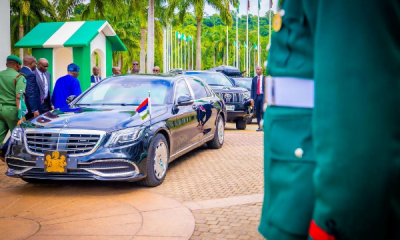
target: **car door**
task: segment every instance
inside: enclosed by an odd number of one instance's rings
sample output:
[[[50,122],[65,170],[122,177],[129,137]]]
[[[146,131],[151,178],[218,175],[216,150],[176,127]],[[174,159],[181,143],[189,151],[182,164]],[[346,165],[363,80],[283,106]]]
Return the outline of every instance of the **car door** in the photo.
[[[194,78],[187,79],[187,80],[192,91],[195,99],[194,106],[193,106],[196,110],[198,125],[198,139],[203,140],[209,138],[215,133],[215,125],[216,119],[218,112],[217,108],[214,106],[215,100],[211,92],[207,89],[206,85],[202,80]]]
[[[173,142],[172,153],[175,154],[198,142],[197,126],[196,115],[196,110],[194,106],[194,99],[185,79],[181,77],[175,84],[174,89],[173,108],[172,110],[174,115],[173,120],[174,124],[171,130],[171,138]],[[191,99],[190,103],[183,105],[178,105],[178,99],[181,97],[188,97]]]

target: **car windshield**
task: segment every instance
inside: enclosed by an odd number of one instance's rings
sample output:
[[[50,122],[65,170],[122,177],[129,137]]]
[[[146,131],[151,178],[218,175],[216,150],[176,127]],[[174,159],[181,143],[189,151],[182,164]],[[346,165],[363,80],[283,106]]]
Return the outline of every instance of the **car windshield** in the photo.
[[[168,89],[170,85],[170,82],[165,80],[133,79],[128,77],[123,77],[121,78],[114,78],[106,79],[94,87],[77,102],[77,105],[140,105],[149,95],[148,91],[151,91],[151,105],[161,105],[165,104]]]
[[[235,79],[234,79],[236,84],[237,84],[244,88],[249,89],[251,88],[251,79],[243,79],[237,78]]]
[[[229,86],[229,87],[233,86],[232,82],[226,78],[223,74],[217,72],[213,73],[197,72],[188,72],[185,74],[190,75],[194,75],[198,77],[207,83],[208,85],[213,86]]]

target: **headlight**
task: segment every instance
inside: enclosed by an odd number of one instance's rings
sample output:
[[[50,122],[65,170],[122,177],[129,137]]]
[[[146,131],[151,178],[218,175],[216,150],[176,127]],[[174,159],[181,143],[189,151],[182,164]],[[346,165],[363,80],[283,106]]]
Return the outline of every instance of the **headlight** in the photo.
[[[136,143],[136,141],[140,136],[143,131],[143,128],[138,127],[136,128],[131,128],[113,132],[109,140],[106,144],[105,147],[116,148],[128,147]]]
[[[18,127],[14,128],[14,129],[11,134],[11,139],[14,141],[21,141],[22,139],[22,132],[23,134],[22,128]]]
[[[244,92],[246,93],[242,93],[243,95],[244,100],[245,99],[249,99],[250,97],[250,93],[248,92]]]

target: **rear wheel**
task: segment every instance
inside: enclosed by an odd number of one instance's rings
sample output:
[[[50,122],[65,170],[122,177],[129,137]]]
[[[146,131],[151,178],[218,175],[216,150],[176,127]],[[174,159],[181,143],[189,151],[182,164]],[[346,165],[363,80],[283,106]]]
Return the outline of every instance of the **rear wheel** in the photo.
[[[236,120],[236,128],[239,130],[245,130],[247,125],[247,120],[243,118],[240,118]]]
[[[212,140],[207,142],[207,146],[210,148],[215,149],[217,149],[221,148],[224,142],[224,122],[222,116],[219,116],[218,118],[215,132],[214,137]]]
[[[162,134],[157,134],[154,139],[150,147],[148,152],[147,173],[147,177],[139,182],[139,184],[150,187],[154,187],[160,185],[164,181],[168,167],[169,155],[169,147],[167,142],[165,138]]]

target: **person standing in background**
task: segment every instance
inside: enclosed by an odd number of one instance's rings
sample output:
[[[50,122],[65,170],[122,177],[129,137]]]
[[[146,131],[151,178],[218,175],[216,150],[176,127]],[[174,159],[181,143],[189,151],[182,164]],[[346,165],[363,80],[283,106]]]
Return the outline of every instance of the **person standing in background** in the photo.
[[[39,89],[36,80],[36,75],[34,71],[35,71],[37,66],[35,65],[37,64],[36,60],[37,59],[32,56],[28,55],[23,58],[23,66],[19,72],[24,74],[27,82],[26,85],[26,89],[25,93],[26,103],[28,111],[29,112],[25,115],[26,119],[29,119],[34,117],[34,115],[31,109],[31,107],[29,103],[29,100],[32,94],[38,94],[37,98],[39,99]],[[35,89],[35,91],[32,90]]]
[[[132,65],[132,69],[127,73],[129,74],[134,74],[141,73],[139,69],[139,63],[136,59],[135,61],[133,61]]]
[[[18,111],[20,104],[20,92],[25,93],[26,84],[26,80],[23,74],[18,72],[21,70],[21,66],[22,62],[20,58],[14,55],[7,56],[6,70],[0,71],[0,138],[0,158],[3,162],[5,153],[2,148],[2,144],[4,139],[9,131],[13,131],[13,129],[17,126],[20,119],[18,117]]]
[[[51,84],[50,80],[51,78],[51,74],[47,72],[49,65],[48,61],[44,58],[40,58],[38,62],[37,68],[34,72],[35,76],[35,81],[30,81],[27,85],[27,93],[26,91],[27,100],[30,110],[33,115],[32,117],[36,117],[43,113],[55,109],[51,101]]]
[[[111,76],[116,76],[121,75],[121,72],[119,68],[117,67],[113,67],[112,70],[113,75]]]
[[[96,66],[92,68],[93,75],[91,77],[91,82],[92,84],[100,82],[102,80],[100,74],[99,76],[100,72],[100,69]]]
[[[261,121],[264,113],[263,108],[264,100],[265,102],[264,96],[265,80],[265,76],[262,75],[262,71],[263,71],[262,67],[258,66],[256,69],[256,73],[257,75],[252,79],[251,92],[251,99],[253,99],[257,118],[257,123],[259,127],[258,127],[257,131],[262,131]]]
[[[77,78],[79,75],[80,67],[73,63],[70,63],[67,68],[68,74],[64,76],[59,78],[56,83],[53,93],[52,100],[53,103],[55,108],[61,108],[68,107],[68,105],[66,101],[69,96],[73,95],[78,96],[82,93],[80,83],[78,79]]]

